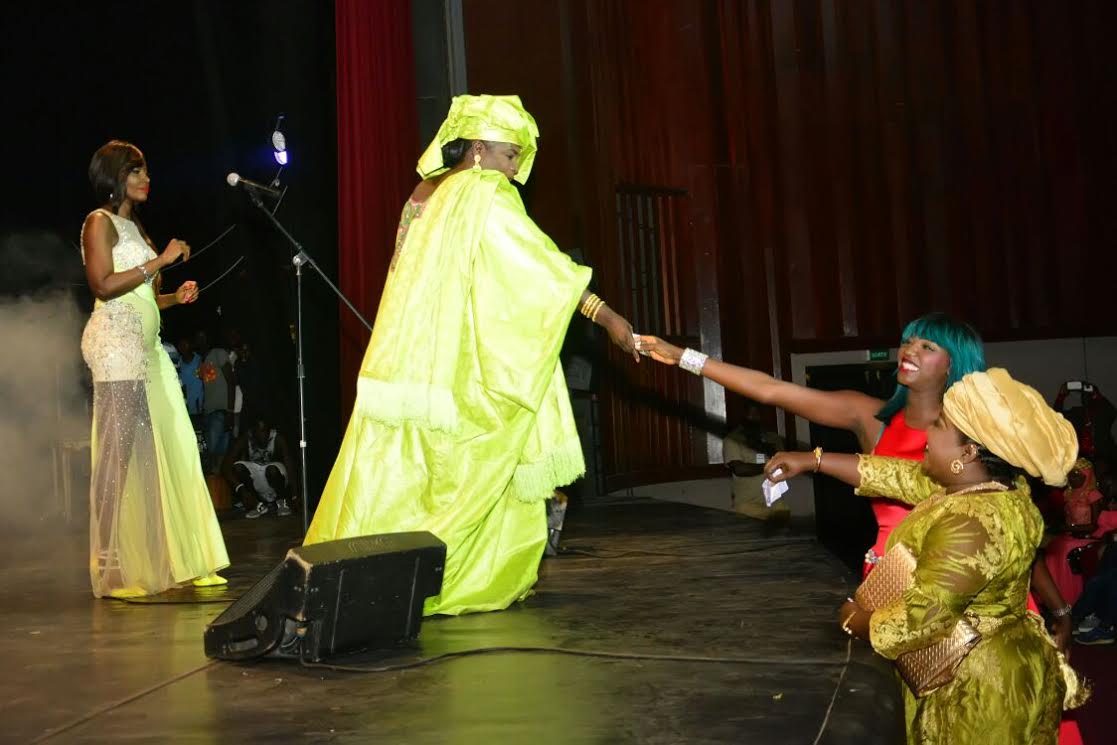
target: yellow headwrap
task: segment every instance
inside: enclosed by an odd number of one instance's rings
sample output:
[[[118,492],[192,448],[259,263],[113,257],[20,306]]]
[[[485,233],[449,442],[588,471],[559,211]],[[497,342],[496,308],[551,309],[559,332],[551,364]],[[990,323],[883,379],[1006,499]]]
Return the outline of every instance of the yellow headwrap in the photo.
[[[443,162],[441,146],[458,139],[480,140],[515,144],[521,148],[518,172],[514,179],[524,185],[529,177],[537,149],[536,142],[539,132],[535,120],[524,108],[518,96],[464,95],[454,97],[447,117],[440,127],[433,140],[418,161],[417,172],[425,180],[450,168]]]
[[[943,410],[947,417],[965,434],[1002,459],[1053,486],[1066,484],[1066,477],[1076,462],[1078,443],[1074,428],[1063,416],[1053,410],[1036,390],[1012,379],[1006,370],[994,367],[986,372],[970,373],[949,388],[944,397]]]

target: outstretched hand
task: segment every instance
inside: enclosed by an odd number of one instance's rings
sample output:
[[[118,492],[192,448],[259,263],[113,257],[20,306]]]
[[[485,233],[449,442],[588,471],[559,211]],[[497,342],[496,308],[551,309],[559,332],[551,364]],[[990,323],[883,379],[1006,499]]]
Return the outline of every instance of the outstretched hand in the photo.
[[[784,481],[805,473],[813,473],[818,465],[814,454],[810,452],[778,452],[768,460],[764,470],[766,478],[773,483]]]
[[[647,356],[659,362],[669,365],[677,365],[682,355],[684,350],[653,335],[637,335],[635,341],[635,347],[641,355]]]
[[[601,319],[600,324],[605,329],[613,343],[627,354],[631,355],[638,364],[640,357],[636,347],[635,340],[636,336],[630,323],[624,317],[604,307],[602,310],[607,310],[607,316]]]

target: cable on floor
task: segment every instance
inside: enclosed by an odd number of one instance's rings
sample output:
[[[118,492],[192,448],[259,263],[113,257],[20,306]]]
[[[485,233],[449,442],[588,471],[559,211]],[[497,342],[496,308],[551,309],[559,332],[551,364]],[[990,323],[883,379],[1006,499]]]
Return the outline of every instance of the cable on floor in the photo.
[[[493,646],[450,652],[405,663],[375,666],[344,665],[312,662],[300,657],[301,664],[307,668],[346,672],[371,673],[400,671],[422,667],[440,662],[468,657],[495,654],[514,654],[519,653],[548,654],[630,661],[651,661],[719,664],[738,664],[807,667],[831,667],[848,664],[848,653],[845,662],[828,659],[785,657],[775,658],[666,655],[572,649],[544,646]]]

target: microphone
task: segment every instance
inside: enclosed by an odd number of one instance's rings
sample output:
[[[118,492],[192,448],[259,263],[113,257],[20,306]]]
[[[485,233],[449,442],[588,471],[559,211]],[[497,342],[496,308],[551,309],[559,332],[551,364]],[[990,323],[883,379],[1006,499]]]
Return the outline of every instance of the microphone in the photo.
[[[235,187],[239,185],[259,193],[266,194],[274,198],[279,198],[281,195],[280,191],[274,188],[242,177],[234,172],[227,174],[226,181],[230,186]]]

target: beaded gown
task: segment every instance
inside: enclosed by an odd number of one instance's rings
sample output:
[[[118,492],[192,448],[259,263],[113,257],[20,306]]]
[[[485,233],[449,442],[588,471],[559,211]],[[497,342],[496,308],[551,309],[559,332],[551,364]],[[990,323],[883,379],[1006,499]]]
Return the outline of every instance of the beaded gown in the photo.
[[[98,301],[84,331],[81,343],[83,356],[92,373],[94,389],[90,507],[90,574],[94,596],[127,596],[155,594],[183,582],[209,575],[230,564],[201,468],[196,440],[175,369],[159,340],[160,312],[153,287],[142,284],[110,301]],[[134,222],[102,210],[111,220],[119,238],[112,250],[114,272],[124,272],[156,257]]]

